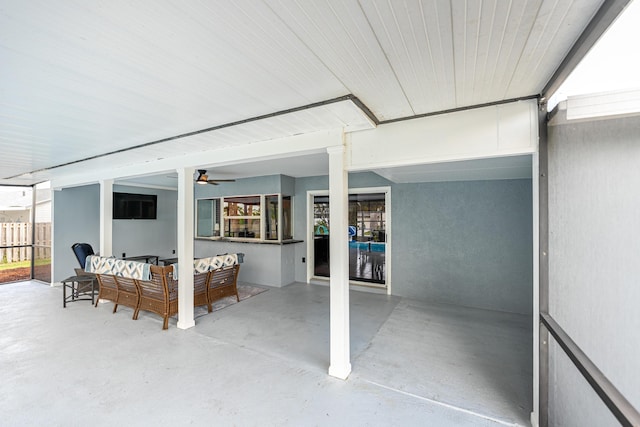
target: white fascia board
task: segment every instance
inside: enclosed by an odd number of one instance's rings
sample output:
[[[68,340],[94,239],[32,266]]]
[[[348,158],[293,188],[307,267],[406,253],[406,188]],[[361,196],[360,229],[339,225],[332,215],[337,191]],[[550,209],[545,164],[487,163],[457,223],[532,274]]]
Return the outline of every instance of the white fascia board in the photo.
[[[591,118],[617,116],[636,114],[640,114],[640,89],[617,91],[568,97],[566,101],[566,116],[567,120],[575,120]]]
[[[71,172],[64,168],[54,172],[55,176],[51,180],[52,188],[62,188],[92,184],[104,179],[116,179],[172,172],[178,168],[208,166],[236,164],[326,152],[327,147],[343,144],[343,129],[334,129],[305,134],[213,150],[195,152],[185,155],[139,162],[117,168],[86,171],[88,165],[84,164],[75,171]]]
[[[347,169],[351,171],[450,161],[529,154],[538,150],[537,99],[521,101],[479,108],[380,125],[375,129],[345,135],[347,143]]]

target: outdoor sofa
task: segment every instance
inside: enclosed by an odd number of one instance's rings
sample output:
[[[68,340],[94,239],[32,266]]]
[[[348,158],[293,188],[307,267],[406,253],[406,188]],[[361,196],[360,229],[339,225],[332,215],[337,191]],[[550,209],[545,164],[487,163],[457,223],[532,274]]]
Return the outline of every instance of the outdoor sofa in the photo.
[[[100,300],[109,300],[114,302],[113,314],[120,304],[134,309],[133,320],[137,320],[140,310],[152,312],[163,317],[163,329],[168,329],[168,319],[178,312],[178,294],[177,265],[162,266],[118,259],[93,256],[87,259],[86,272],[95,273],[100,286],[97,305]],[[229,254],[220,256],[194,260],[194,307],[206,305],[210,314],[212,310],[212,302],[228,296],[235,296],[238,302],[237,279],[243,254]]]

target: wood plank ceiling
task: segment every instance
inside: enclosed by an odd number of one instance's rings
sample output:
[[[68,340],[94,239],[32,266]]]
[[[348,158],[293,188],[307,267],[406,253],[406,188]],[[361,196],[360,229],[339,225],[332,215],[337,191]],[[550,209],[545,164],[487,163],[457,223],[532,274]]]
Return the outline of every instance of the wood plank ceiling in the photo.
[[[348,95],[357,97],[382,121],[539,94],[603,0],[374,0],[335,0],[319,2],[292,0],[269,0],[244,2],[112,0],[108,2],[50,1],[46,0],[0,1],[0,184],[29,184],[49,179],[49,168],[187,133]],[[245,124],[212,134],[151,145],[154,153],[167,157],[201,150],[342,126],[362,127],[363,118],[342,102]],[[105,162],[122,164],[133,156],[109,156]],[[133,151],[138,157],[150,155],[141,148]]]

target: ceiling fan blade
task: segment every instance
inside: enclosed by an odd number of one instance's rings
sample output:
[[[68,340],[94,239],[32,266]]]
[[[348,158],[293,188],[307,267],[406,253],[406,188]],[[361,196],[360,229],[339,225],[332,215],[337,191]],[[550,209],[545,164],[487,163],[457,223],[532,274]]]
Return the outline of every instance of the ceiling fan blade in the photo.
[[[211,179],[213,180],[208,180],[208,182],[235,182],[235,179]]]
[[[208,180],[207,183],[213,185],[219,185],[218,183],[213,180]]]

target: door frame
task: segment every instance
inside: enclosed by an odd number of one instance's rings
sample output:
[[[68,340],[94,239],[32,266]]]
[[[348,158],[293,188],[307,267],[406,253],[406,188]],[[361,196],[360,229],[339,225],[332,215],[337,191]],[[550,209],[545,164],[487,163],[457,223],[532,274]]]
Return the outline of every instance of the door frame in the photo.
[[[370,283],[350,280],[350,284],[378,289],[385,289],[387,295],[391,295],[391,272],[392,270],[391,253],[392,246],[391,241],[392,229],[391,206],[391,186],[380,186],[378,187],[356,187],[348,189],[348,194],[358,194],[381,193],[385,193],[385,228],[386,232],[385,245],[385,284],[376,286]],[[329,190],[307,190],[307,197],[306,234],[307,245],[306,254],[307,263],[306,276],[306,283],[310,283],[312,279],[325,279],[325,278],[314,275],[314,245],[313,208],[315,196],[325,196],[329,195]]]

